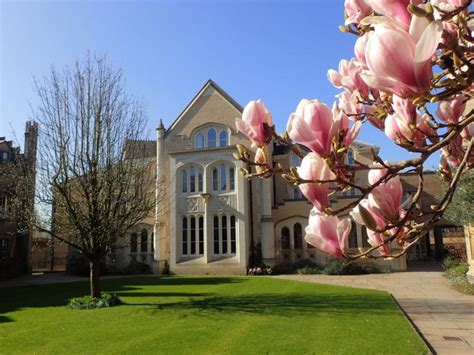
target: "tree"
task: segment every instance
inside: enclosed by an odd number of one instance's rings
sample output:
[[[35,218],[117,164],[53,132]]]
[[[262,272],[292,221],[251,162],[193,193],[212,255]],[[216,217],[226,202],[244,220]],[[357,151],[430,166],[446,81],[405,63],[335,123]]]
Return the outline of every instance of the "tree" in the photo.
[[[35,87],[40,103],[34,111],[35,118],[40,124],[38,168],[38,196],[39,218],[35,220],[36,229],[46,232],[76,249],[88,259],[90,267],[90,292],[93,297],[100,297],[99,265],[106,253],[126,240],[127,231],[150,213],[154,205],[154,163],[142,158],[145,146],[142,142],[146,121],[142,106],[125,92],[122,72],[109,66],[104,57],[92,59],[88,57],[84,61],[76,63],[73,69],[57,70],[53,68],[49,75],[40,80],[35,80]]]
[[[459,180],[458,187],[448,208],[446,211],[446,215],[448,218],[461,224],[474,224],[474,172],[470,171],[461,176]]]
[[[333,86],[342,90],[338,95],[332,109],[320,101],[303,99],[288,120],[286,132],[277,135],[270,112],[261,100],[249,102],[236,124],[238,129],[250,139],[255,150],[239,145],[235,157],[249,164],[250,169],[242,169],[242,173],[249,178],[268,178],[278,174],[290,184],[296,185],[313,205],[305,238],[307,242],[336,258],[343,258],[347,262],[362,258],[396,258],[404,254],[424,236],[442,216],[452,199],[460,178],[474,167],[474,111],[472,107],[474,70],[474,39],[469,23],[473,15],[469,8],[472,0],[392,1],[360,0],[345,0],[345,25],[339,26],[341,30],[356,36],[354,50],[355,58],[340,61],[338,70],[328,70],[328,77]],[[412,153],[414,158],[396,162],[387,162],[373,150],[373,164],[364,164],[354,159],[354,164],[346,163],[349,146],[355,140],[363,126],[368,124],[383,132],[395,144]],[[429,157],[441,152],[440,171],[448,183],[447,191],[437,204],[426,210],[418,203],[424,187],[423,178],[424,165]],[[287,147],[303,159],[300,166],[287,168],[272,164],[267,147],[270,142]],[[356,252],[348,250],[348,238],[352,227],[349,218],[339,218],[348,214],[367,229],[369,247]],[[333,192],[357,189],[360,197],[336,210],[332,209],[328,196]],[[413,171],[418,175],[418,189],[409,199],[402,201],[403,192],[399,173]],[[368,173],[368,185],[359,184],[355,176],[361,173]],[[472,199],[468,202],[467,209],[472,209]]]

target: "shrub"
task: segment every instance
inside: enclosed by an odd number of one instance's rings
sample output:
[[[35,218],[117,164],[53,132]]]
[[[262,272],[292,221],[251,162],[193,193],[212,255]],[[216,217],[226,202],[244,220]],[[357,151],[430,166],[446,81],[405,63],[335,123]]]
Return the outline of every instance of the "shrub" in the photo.
[[[86,296],[75,298],[70,299],[68,305],[70,308],[77,309],[90,309],[97,308],[112,307],[121,304],[121,300],[119,298],[116,294],[103,293],[100,298],[96,298],[91,296]]]
[[[293,268],[292,268],[291,264],[287,263],[282,263],[284,264],[279,264],[275,265],[272,269],[272,273],[275,275],[280,275],[293,274],[294,272]]]
[[[152,274],[151,268],[150,267],[147,263],[141,262],[135,260],[131,260],[129,264],[118,273],[126,275],[143,274]]]
[[[296,271],[297,274],[307,275],[312,274],[321,274],[322,272],[321,268],[320,267],[304,266],[305,267],[298,268]]]
[[[356,275],[363,274],[380,273],[382,272],[379,268],[372,264],[360,264],[355,262],[348,264],[344,265],[342,261],[338,259],[334,259],[329,262],[324,269],[323,273],[327,275]]]
[[[273,271],[271,267],[261,266],[262,267],[258,266],[257,267],[249,268],[247,271],[247,275],[253,275],[251,276],[258,275],[270,275],[274,272]]]

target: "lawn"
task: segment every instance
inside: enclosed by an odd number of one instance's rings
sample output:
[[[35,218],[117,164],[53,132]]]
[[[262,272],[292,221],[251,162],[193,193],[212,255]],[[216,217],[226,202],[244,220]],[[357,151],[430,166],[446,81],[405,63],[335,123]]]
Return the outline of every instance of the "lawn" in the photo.
[[[25,354],[121,353],[216,354],[253,354],[284,353],[288,354],[321,353],[368,353],[419,354],[428,352],[388,294],[376,291],[306,283],[262,277],[186,277],[166,278],[144,277],[103,280],[104,290],[118,293],[126,304],[108,309],[75,310],[65,307],[67,299],[87,293],[87,283],[83,282],[0,289],[0,354],[18,353]]]

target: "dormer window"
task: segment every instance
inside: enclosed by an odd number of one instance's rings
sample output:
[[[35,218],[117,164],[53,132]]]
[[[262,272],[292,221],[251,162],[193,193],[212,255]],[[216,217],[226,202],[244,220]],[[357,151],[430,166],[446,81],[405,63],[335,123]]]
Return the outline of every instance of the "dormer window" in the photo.
[[[206,129],[201,130],[194,135],[194,148],[199,149],[207,148],[224,147],[229,145],[229,134],[227,128],[219,128],[214,127]]]

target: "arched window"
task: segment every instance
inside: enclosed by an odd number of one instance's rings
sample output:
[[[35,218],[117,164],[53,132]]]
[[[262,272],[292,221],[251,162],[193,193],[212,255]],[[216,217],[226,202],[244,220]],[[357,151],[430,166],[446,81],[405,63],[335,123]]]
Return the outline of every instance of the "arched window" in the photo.
[[[194,166],[193,165],[190,169],[190,192],[195,192],[196,175]]]
[[[204,148],[205,143],[204,140],[204,135],[201,133],[200,133],[196,135],[195,142],[195,148]]]
[[[281,248],[285,250],[290,249],[290,232],[288,228],[287,227],[283,227],[281,233]]]
[[[219,238],[219,218],[218,216],[214,216],[213,221],[213,242],[214,248],[213,246],[214,254],[218,255],[219,253],[219,243],[220,245]]]
[[[146,230],[147,229],[142,229],[140,239],[140,250],[142,253],[146,253],[148,250],[148,234]]]
[[[354,165],[354,154],[352,149],[349,149],[347,155],[347,161],[349,165]]]
[[[198,173],[198,192],[203,192],[203,169],[201,168],[199,168]]]
[[[138,235],[136,233],[132,233],[131,235],[130,242],[130,252],[133,253],[137,253],[138,247]]]
[[[199,225],[198,226],[199,230],[198,234],[199,232],[199,255],[203,255],[204,253],[204,234],[203,217],[201,216],[198,221]]]
[[[225,191],[226,189],[226,184],[227,180],[226,173],[226,165],[224,164],[222,164],[220,170],[220,185],[221,183],[220,189],[221,191]]]
[[[218,189],[218,172],[217,168],[213,168],[212,173],[212,189],[213,191],[217,191]]]
[[[219,135],[219,146],[223,147],[228,145],[228,135],[226,130],[223,130]]]
[[[297,187],[293,189],[293,199],[300,199],[302,198],[302,194],[299,188]]]
[[[188,253],[188,239],[187,241],[188,229],[187,218],[188,217],[184,216],[182,218],[182,255],[187,255]]]
[[[187,170],[185,169],[183,170],[182,171],[182,191],[183,193],[187,193],[187,185],[188,181],[187,180]]]
[[[213,128],[212,128],[208,130],[207,138],[208,142],[207,143],[209,148],[211,148],[216,147],[216,143],[217,135],[216,130]]]
[[[235,216],[232,215],[230,218],[230,230],[231,250],[231,254],[236,254],[236,220]]]
[[[300,223],[296,223],[294,226],[294,248],[297,249],[303,249],[303,244],[302,227]]]
[[[196,253],[196,219],[194,216],[190,218],[190,253],[191,255],[195,255]]]
[[[235,189],[235,172],[234,168],[230,168],[229,171],[229,189],[230,191],[234,191]]]

